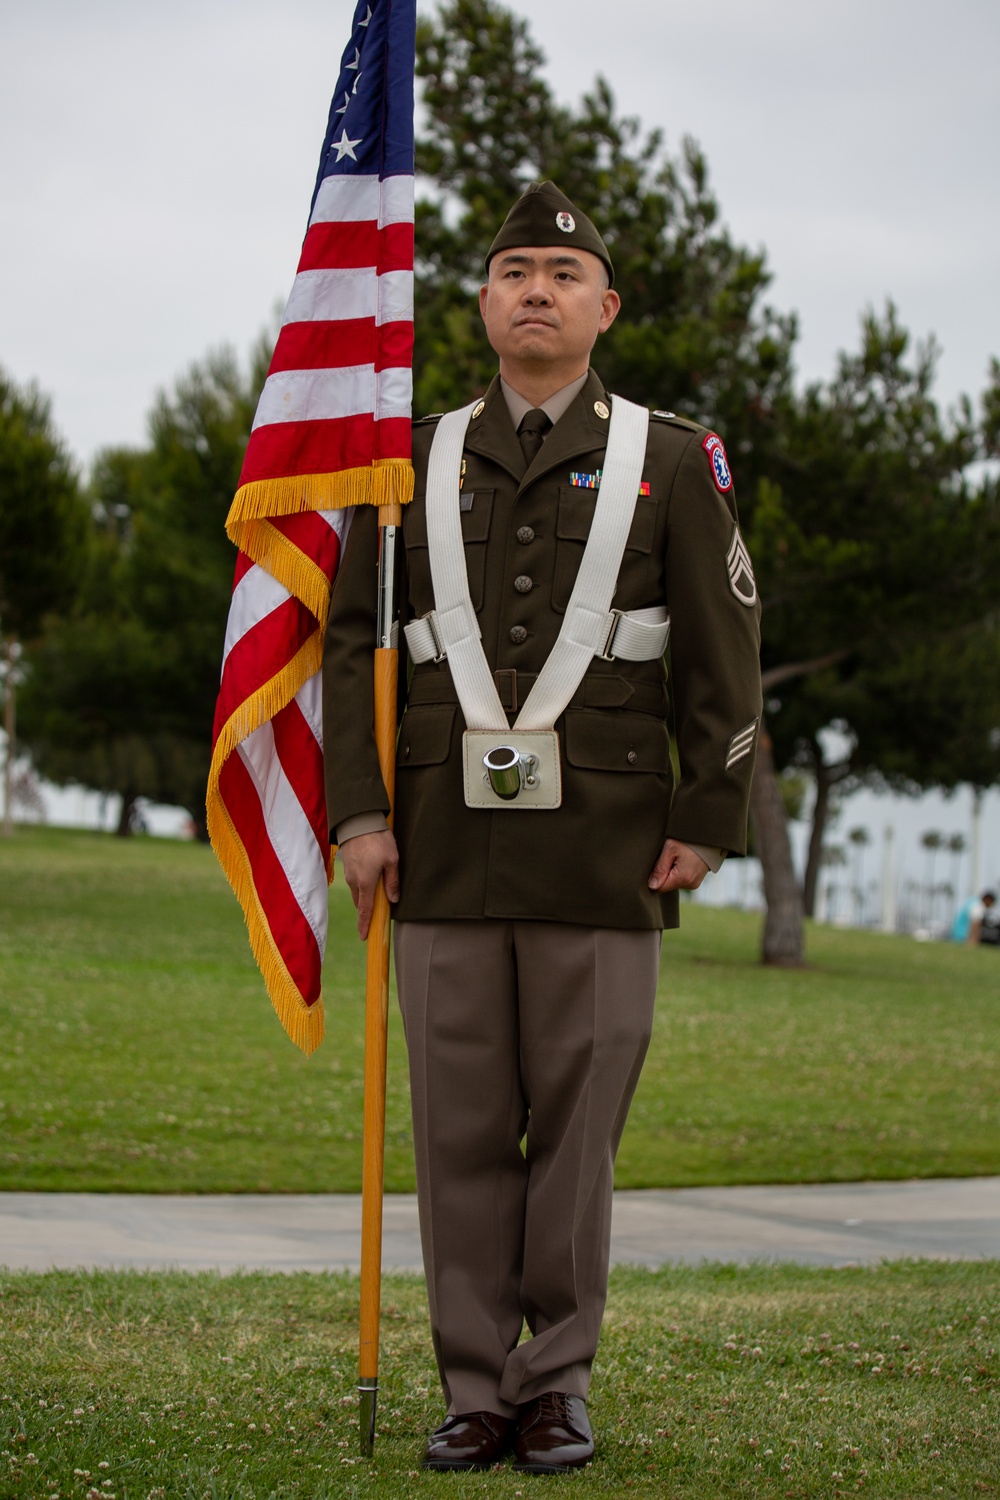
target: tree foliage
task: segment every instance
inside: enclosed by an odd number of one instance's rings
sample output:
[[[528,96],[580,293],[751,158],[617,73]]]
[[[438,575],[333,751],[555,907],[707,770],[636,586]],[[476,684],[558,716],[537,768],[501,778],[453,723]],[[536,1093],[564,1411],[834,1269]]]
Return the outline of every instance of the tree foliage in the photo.
[[[33,385],[21,388],[0,369],[0,629],[7,638],[29,639],[39,632],[46,615],[71,603],[78,581],[87,523],[74,466],[52,423],[49,403]]]
[[[1000,621],[994,580],[1000,557],[1000,511],[995,480],[969,483],[970,465],[989,451],[988,423],[977,426],[967,399],[946,419],[933,401],[934,346],[912,348],[891,304],[882,317],[865,316],[859,354],[842,356],[834,381],[808,388],[788,414],[783,446],[744,512],[764,603],[763,661],[776,763],[808,767],[816,781],[814,821],[805,885],[806,910],[811,912],[830,797],[865,782],[913,792],[932,786],[989,785],[1000,775],[996,730],[1000,723]],[[831,763],[823,755],[823,729],[833,723],[840,728],[849,751]]]
[[[76,781],[123,797],[122,833],[127,831],[128,809],[139,795],[183,806],[202,830],[212,722],[235,556],[224,530],[269,353],[262,342],[245,376],[229,351],[207,357],[157,401],[150,419],[150,445],[145,451],[109,450],[97,459],[89,489],[92,522],[88,558],[76,607],[30,656],[31,676],[23,698],[22,725],[39,770],[57,782]]]
[[[595,352],[595,364],[610,388],[639,401],[665,405],[725,430],[731,449],[739,451],[744,482],[753,482],[765,464],[779,414],[789,399],[794,318],[780,317],[760,303],[769,280],[763,254],[735,244],[721,223],[703,154],[687,139],[676,159],[666,153],[661,131],[645,131],[636,118],[618,115],[610,86],[600,77],[576,109],[557,103],[542,75],[543,56],[530,37],[527,23],[492,0],[451,0],[418,25],[418,70],[427,122],[417,148],[418,174],[434,186],[433,197],[418,203],[415,404],[418,413],[463,404],[490,381],[497,365],[484,335],[474,293],[483,280],[483,260],[493,236],[517,195],[532,181],[550,177],[601,226],[624,298],[622,312]]]

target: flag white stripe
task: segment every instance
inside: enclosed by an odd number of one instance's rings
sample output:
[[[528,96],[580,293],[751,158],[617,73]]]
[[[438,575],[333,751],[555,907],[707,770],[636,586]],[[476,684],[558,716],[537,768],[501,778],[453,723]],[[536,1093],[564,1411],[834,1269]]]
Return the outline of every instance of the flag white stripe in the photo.
[[[381,184],[377,176],[329,176],[321,182],[309,224],[332,222],[358,223],[373,220],[383,228],[396,223],[412,222],[414,217],[414,177],[406,174],[387,178]]]
[[[381,185],[379,208],[379,225],[383,228],[396,223],[412,223],[414,219],[414,179],[412,175],[405,174],[386,178]]]
[[[283,316],[283,324],[314,321],[341,321],[376,317],[379,297],[377,273],[373,267],[304,270],[296,275]]]
[[[412,412],[412,369],[408,367],[390,367],[379,372],[376,378],[377,398],[375,409],[375,419],[396,417],[410,419]]]
[[[348,176],[350,175],[325,177],[319,187],[309,224],[328,222],[361,222],[378,219],[380,188],[378,176],[368,175]]]
[[[226,630],[223,659],[223,671],[229,653],[249,631],[275,609],[281,606],[291,595],[270,573],[255,564],[243,576],[233,592]]]
[[[337,321],[374,318],[378,326],[397,321],[413,321],[413,274],[410,270],[387,272],[378,275],[374,267],[307,270],[297,274],[282,319],[283,324],[317,321]]]
[[[329,419],[334,412],[340,418],[375,412],[376,381],[374,363],[357,366],[331,369],[282,371],[269,376],[262,391],[252,429],[276,423]]]
[[[296,694],[295,699],[304,718],[321,749],[323,745],[322,722],[322,672],[318,671],[305,681]]]
[[[383,272],[378,278],[378,302],[376,314],[376,322],[378,326],[400,321],[412,321],[414,316],[414,283],[412,271]]]
[[[322,956],[325,950],[328,903],[328,888],[326,867],[312,828],[281,766],[275,745],[272,727],[268,720],[238,746],[238,751],[255,784],[267,833],[297,902],[315,937]]]

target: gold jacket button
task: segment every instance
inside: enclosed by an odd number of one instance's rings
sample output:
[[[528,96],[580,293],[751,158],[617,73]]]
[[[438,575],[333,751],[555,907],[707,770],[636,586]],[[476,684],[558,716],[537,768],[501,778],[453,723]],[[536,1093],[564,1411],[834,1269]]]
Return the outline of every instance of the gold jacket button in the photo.
[[[515,578],[514,583],[515,590],[521,594],[527,594],[533,589],[533,580],[526,575],[520,575]]]
[[[526,641],[528,633],[525,627],[518,625],[511,628],[509,632],[509,640],[516,645],[522,644]]]
[[[522,544],[528,544],[534,540],[535,534],[533,530],[530,526],[523,526],[517,529],[516,535],[517,541]]]

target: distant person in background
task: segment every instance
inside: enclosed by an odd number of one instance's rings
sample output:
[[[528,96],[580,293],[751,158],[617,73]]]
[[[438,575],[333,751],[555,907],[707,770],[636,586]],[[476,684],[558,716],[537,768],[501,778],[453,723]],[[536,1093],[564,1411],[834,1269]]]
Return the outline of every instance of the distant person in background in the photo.
[[[970,913],[970,923],[968,941],[973,944],[1000,946],[1000,909],[997,908],[995,892],[988,890],[983,892],[978,902],[974,904]]]
[[[966,943],[970,942],[970,932],[973,912],[976,908],[981,906],[981,897],[972,894],[962,904],[955,913],[950,933],[950,939],[955,942]]]

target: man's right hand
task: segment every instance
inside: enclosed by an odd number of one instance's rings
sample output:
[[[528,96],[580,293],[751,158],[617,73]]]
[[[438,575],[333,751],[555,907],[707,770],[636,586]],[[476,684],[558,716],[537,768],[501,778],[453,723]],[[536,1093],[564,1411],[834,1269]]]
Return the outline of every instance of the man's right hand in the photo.
[[[386,893],[390,902],[396,902],[399,896],[398,853],[394,837],[390,829],[356,836],[347,840],[340,848],[346,880],[358,912],[358,930],[360,939],[364,942],[368,935],[373,909],[375,892],[380,875],[384,881]]]

